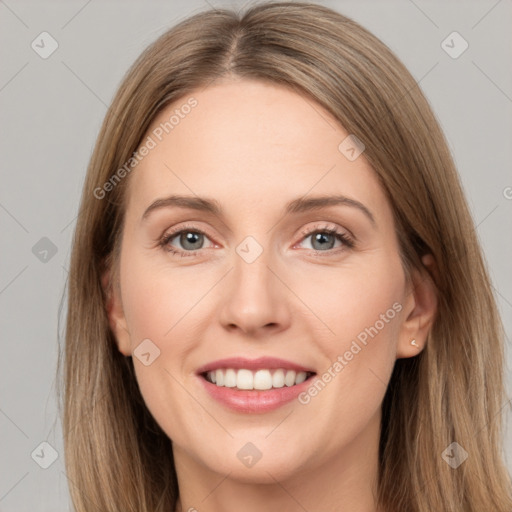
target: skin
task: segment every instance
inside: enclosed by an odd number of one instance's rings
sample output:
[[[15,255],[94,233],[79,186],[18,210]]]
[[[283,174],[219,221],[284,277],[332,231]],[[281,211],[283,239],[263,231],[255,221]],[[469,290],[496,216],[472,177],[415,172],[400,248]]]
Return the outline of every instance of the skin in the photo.
[[[257,81],[232,78],[191,94],[199,103],[142,161],[129,177],[128,197],[120,260],[119,285],[108,302],[109,321],[121,352],[129,357],[143,340],[149,338],[161,353],[148,367],[133,357],[138,383],[149,410],[172,441],[181,496],[176,510],[225,511],[245,510],[292,511],[349,510],[353,512],[376,512],[375,496],[382,400],[396,359],[416,356],[423,348],[435,314],[436,299],[432,282],[416,271],[407,283],[399,255],[391,206],[363,154],[352,163],[337,148],[348,134],[320,105],[283,87]],[[251,359],[261,356],[281,357],[314,369],[320,375],[331,367],[363,330],[372,325],[396,302],[403,308],[306,406],[295,400],[272,412],[253,414],[234,412],[210,398],[194,373],[199,366],[220,358],[241,355]],[[332,206],[315,211],[283,215],[284,203],[306,195],[341,194],[362,202],[374,215],[376,226],[358,209],[348,206]],[[173,193],[217,199],[224,211],[223,217],[174,206],[153,211],[143,222],[141,218],[148,205]],[[186,225],[207,234],[194,245],[196,256],[172,255],[158,244],[165,232]],[[357,243],[352,249],[327,234],[327,245],[315,244],[312,234],[328,226],[353,235]],[[235,250],[249,234],[263,247],[263,253],[249,265]],[[240,462],[236,453],[249,441],[263,454],[251,469]],[[188,98],[167,107],[154,121],[149,134]],[[168,242],[177,250],[193,252],[178,235]]]

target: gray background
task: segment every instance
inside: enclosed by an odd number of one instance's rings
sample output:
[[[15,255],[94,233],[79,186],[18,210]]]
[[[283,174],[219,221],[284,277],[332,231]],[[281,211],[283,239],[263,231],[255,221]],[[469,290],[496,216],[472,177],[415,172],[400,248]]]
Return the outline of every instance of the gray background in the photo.
[[[101,121],[124,72],[146,46],[177,21],[209,6],[205,1],[109,2],[105,1],[27,2],[11,0],[0,1],[0,83],[2,187],[0,193],[0,222],[3,235],[0,292],[2,339],[0,417],[0,511],[68,511],[68,481],[63,466],[62,435],[55,402],[55,374],[57,353],[58,309],[67,274],[71,239],[86,167]],[[509,267],[512,253],[512,187],[512,102],[512,1],[444,2],[443,1],[333,1],[319,2],[353,18],[383,40],[405,63],[426,94],[444,130],[453,152],[487,260],[509,341],[512,330],[512,281]],[[453,30],[459,32],[470,47],[456,60],[448,55],[440,45]],[[48,31],[60,46],[51,56],[44,60],[30,46],[42,31]],[[512,470],[512,434],[510,403],[504,404],[507,415],[505,448],[508,467]],[[57,460],[45,470],[32,459],[50,461],[51,449],[39,446],[45,440],[57,451]],[[512,390],[511,350],[507,341],[507,377],[509,398]],[[210,1],[214,7],[241,7],[245,2]],[[48,241],[41,238],[47,237],[58,251],[53,255]]]

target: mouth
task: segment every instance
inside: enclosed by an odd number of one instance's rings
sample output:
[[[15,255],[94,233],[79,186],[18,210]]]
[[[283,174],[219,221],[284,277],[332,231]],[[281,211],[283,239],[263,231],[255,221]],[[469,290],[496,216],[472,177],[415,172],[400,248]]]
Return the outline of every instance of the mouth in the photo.
[[[271,369],[260,369],[255,371],[245,368],[238,369],[230,368],[220,368],[220,369],[204,372],[200,374],[206,381],[218,387],[234,388],[240,390],[257,390],[261,391],[295,386],[301,384],[315,375],[315,372],[297,371],[283,368]]]
[[[282,359],[265,357],[253,360],[242,358],[232,358],[215,361],[199,368],[196,373],[208,395],[213,399],[229,409],[233,411],[244,413],[262,413],[271,411],[292,401],[310,385],[317,373],[311,369]]]

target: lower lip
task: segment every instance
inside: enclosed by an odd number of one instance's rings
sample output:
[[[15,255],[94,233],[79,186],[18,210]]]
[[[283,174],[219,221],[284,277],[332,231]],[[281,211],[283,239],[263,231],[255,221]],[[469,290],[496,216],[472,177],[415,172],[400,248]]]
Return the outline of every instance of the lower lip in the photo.
[[[240,390],[223,386],[218,386],[208,381],[202,376],[198,376],[206,390],[210,395],[214,399],[233,410],[246,413],[261,413],[274,410],[288,403],[297,398],[300,393],[304,391],[309,387],[314,376],[297,385],[271,389],[272,390]]]

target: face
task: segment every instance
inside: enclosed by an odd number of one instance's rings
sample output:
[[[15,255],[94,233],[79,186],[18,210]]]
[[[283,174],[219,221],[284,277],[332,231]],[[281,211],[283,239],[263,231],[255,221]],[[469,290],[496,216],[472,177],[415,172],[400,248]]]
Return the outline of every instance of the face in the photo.
[[[318,104],[287,89],[257,81],[227,81],[198,91],[166,108],[154,121],[148,133],[155,143],[130,176],[119,269],[120,293],[114,296],[108,313],[121,353],[132,357],[140,390],[151,413],[172,441],[175,454],[201,464],[206,470],[252,481],[269,481],[269,473],[279,481],[306,468],[312,471],[338,455],[355,456],[353,451],[378,435],[381,404],[396,358],[414,356],[421,350],[409,343],[414,337],[420,347],[426,335],[419,298],[406,280],[401,263],[391,207],[363,153],[358,158],[338,148],[349,134]],[[178,108],[172,128],[161,129]],[[315,199],[338,198],[324,204]],[[180,200],[168,200],[172,196],[185,196]]]

